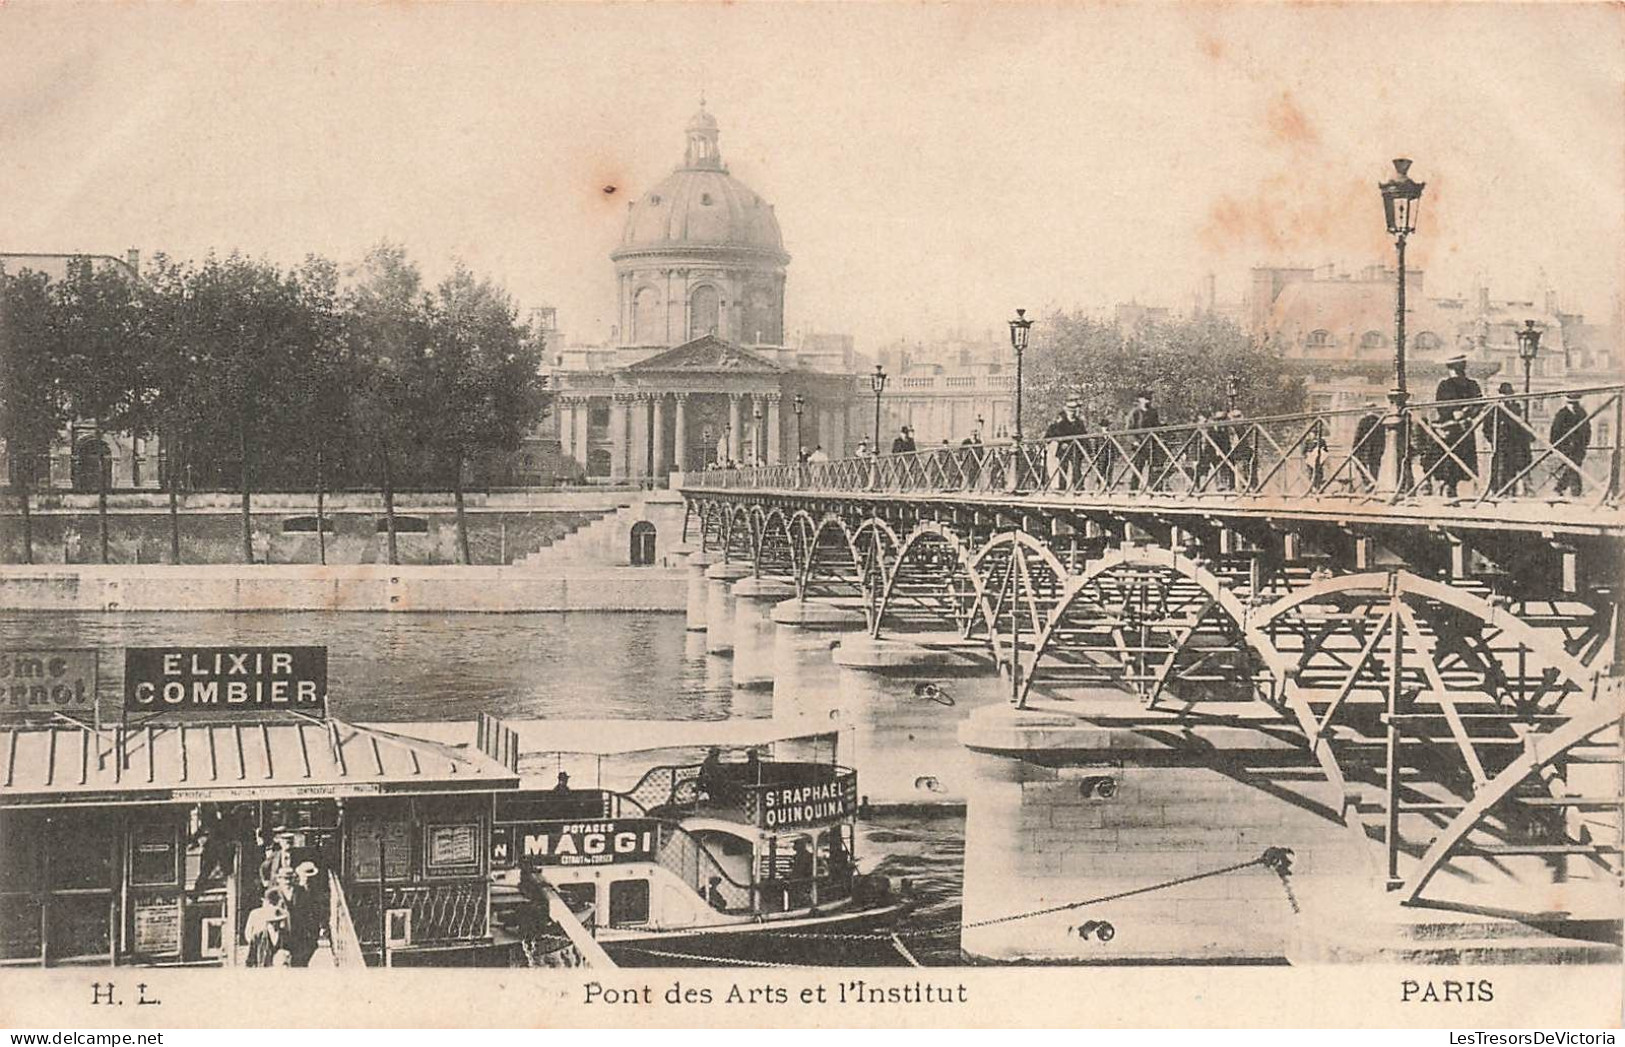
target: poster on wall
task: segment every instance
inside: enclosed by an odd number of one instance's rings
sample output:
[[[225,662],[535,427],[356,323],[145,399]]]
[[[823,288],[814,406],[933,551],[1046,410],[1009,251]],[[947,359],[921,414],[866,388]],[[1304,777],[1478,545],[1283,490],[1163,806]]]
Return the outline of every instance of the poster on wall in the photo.
[[[144,955],[166,955],[180,952],[181,946],[181,908],[179,895],[165,895],[136,900],[133,917],[133,952]]]

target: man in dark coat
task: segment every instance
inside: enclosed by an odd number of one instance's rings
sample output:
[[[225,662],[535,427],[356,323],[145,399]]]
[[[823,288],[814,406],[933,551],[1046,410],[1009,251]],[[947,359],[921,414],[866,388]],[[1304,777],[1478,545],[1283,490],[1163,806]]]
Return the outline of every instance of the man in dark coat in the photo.
[[[1366,409],[1358,421],[1354,434],[1354,456],[1364,474],[1356,478],[1359,485],[1368,491],[1374,486],[1380,474],[1381,463],[1385,449],[1386,435],[1382,426],[1382,417],[1375,402],[1366,404]]]
[[[1130,489],[1138,489],[1142,486],[1154,490],[1160,483],[1159,475],[1162,471],[1162,459],[1157,438],[1150,433],[1129,438],[1137,442],[1134,461],[1135,472]],[[1127,420],[1127,428],[1131,430],[1152,429],[1159,427],[1162,423],[1149,391],[1143,391],[1138,394],[1135,407],[1131,410]]]
[[[1490,494],[1494,497],[1518,496],[1527,486],[1527,477],[1523,474],[1530,463],[1532,435],[1526,424],[1526,405],[1522,400],[1514,398],[1515,391],[1511,382],[1501,382],[1496,392],[1504,400],[1496,405],[1490,433],[1493,445]]]
[[[1435,397],[1437,404],[1437,429],[1442,448],[1436,475],[1446,497],[1457,498],[1459,483],[1464,480],[1476,481],[1478,470],[1476,435],[1472,422],[1477,413],[1477,406],[1455,407],[1456,402],[1480,400],[1483,394],[1479,384],[1466,375],[1467,358],[1465,354],[1458,354],[1445,361],[1449,375],[1437,385]]]
[[[905,425],[901,429],[898,436],[894,438],[891,447],[891,454],[898,454],[913,453],[918,449],[913,437],[911,428]]]
[[[1570,392],[1563,407],[1554,416],[1550,432],[1550,439],[1554,448],[1565,460],[1560,459],[1556,492],[1560,498],[1567,492],[1578,498],[1582,493],[1582,475],[1580,471],[1588,450],[1591,437],[1591,426],[1578,394]]]

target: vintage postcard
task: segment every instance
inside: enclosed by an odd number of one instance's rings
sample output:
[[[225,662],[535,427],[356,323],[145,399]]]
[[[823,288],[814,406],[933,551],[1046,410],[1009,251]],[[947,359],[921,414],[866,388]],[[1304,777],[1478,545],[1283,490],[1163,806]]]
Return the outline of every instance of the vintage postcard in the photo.
[[[1625,308],[1625,29],[1617,4],[48,4],[0,4],[0,1025],[46,1029],[340,1026],[1392,1026],[1617,1028],[1621,1017]]]

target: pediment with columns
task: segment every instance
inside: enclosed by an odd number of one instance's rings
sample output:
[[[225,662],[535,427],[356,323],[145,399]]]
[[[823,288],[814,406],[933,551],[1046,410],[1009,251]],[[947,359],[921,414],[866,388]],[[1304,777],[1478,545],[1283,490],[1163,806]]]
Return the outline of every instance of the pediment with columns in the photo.
[[[625,372],[639,374],[682,372],[776,375],[784,373],[784,369],[764,356],[729,342],[715,335],[707,334],[626,367]]]

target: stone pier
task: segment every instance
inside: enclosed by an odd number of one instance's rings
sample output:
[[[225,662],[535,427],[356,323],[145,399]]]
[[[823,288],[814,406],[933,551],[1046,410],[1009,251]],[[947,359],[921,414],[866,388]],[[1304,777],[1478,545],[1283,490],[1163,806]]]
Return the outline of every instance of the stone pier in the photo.
[[[957,740],[957,725],[970,709],[998,700],[996,683],[986,662],[953,647],[960,645],[958,635],[944,633],[903,641],[858,635],[845,637],[833,655],[838,674],[835,688],[841,722],[843,760],[859,771],[860,792],[876,805],[965,803],[970,757]]]
[[[975,756],[967,803],[962,945],[969,956],[990,962],[1278,962],[1302,956],[1318,918],[1383,898],[1376,862],[1358,830],[1337,820],[1324,778],[1300,750],[1268,731],[1280,722],[1256,704],[1237,703],[1235,724],[1191,726],[1170,712],[1168,731],[1146,730],[1147,713],[1131,695],[1089,691],[1070,702],[1039,701],[1025,711],[1003,704],[979,710],[959,728],[961,740]],[[1160,885],[1260,859],[1270,847],[1292,851],[1285,883],[1278,869],[1263,863],[1167,886]],[[999,918],[1147,888],[1131,897],[1003,922]]]
[[[713,654],[731,654],[733,649],[733,630],[735,610],[732,588],[735,583],[752,574],[751,568],[736,563],[718,562],[708,566],[705,571],[708,589],[706,613],[707,651]]]
[[[711,555],[703,551],[694,551],[689,554],[686,564],[687,579],[686,602],[686,628],[690,631],[700,632],[706,630],[709,589],[705,571],[714,563]]]
[[[733,686],[747,688],[772,687],[774,680],[774,637],[775,625],[771,617],[774,606],[795,594],[795,588],[787,583],[756,577],[747,577],[734,584],[732,594],[735,606],[733,637]]]
[[[827,716],[838,708],[837,673],[830,656],[831,649],[846,635],[863,630],[868,622],[862,610],[825,600],[804,600],[793,598],[777,604],[770,615],[775,625],[772,659],[774,712],[776,716],[816,715]]]

